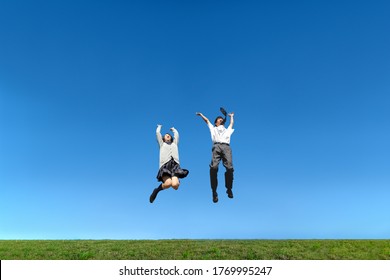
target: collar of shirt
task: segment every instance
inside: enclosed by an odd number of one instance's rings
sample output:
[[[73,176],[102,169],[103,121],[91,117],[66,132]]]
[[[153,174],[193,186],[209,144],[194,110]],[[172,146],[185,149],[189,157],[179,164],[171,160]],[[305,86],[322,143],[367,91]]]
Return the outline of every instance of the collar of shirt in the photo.
[[[222,133],[227,130],[226,129],[223,125],[222,125],[218,126],[219,127],[215,126],[214,128],[218,133]]]

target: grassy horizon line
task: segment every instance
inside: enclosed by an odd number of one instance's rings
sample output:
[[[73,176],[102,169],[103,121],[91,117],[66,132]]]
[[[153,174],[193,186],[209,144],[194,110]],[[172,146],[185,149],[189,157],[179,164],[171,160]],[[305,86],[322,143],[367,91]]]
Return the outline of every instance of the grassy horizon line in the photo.
[[[0,240],[0,260],[7,260],[390,260],[390,239],[385,239],[160,239],[156,240],[144,239],[136,240],[114,239],[59,239],[33,240],[17,239],[13,240]]]

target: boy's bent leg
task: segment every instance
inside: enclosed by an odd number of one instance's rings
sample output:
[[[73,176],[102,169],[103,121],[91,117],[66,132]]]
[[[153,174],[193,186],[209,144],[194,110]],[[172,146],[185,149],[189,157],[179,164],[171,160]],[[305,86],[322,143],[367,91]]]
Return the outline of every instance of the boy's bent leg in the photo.
[[[225,173],[225,184],[227,191],[226,191],[228,195],[229,198],[233,198],[233,194],[232,190],[233,186],[233,169],[228,169]]]
[[[228,195],[229,198],[233,198],[232,187],[233,189],[233,183],[234,175],[233,177],[234,170],[232,160],[232,152],[230,146],[225,146],[223,149],[223,164],[226,169],[225,176],[225,184],[227,191],[226,191]]]
[[[218,180],[217,176],[218,172],[218,168],[214,168],[210,167],[210,182],[211,188],[213,192],[216,192],[218,184]]]
[[[210,183],[212,191],[213,199],[214,203],[218,202],[217,188],[218,184],[218,177],[217,179],[218,171],[218,167],[221,160],[221,156],[220,147],[215,145],[214,145],[212,149],[212,157],[210,165]]]
[[[210,181],[212,192],[213,197],[213,201],[214,203],[218,202],[217,188],[218,182],[217,176],[218,170],[218,168],[214,168],[210,167]]]

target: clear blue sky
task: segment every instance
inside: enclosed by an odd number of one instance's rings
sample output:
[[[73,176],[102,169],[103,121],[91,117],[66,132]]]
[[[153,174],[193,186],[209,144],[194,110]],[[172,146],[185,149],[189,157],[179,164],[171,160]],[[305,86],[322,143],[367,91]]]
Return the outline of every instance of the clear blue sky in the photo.
[[[390,238],[390,61],[390,5],[388,1],[35,1],[0,1],[0,239],[147,239],[204,238]],[[223,177],[224,167],[220,166],[219,204],[212,203],[208,172],[211,153],[211,140],[207,125],[194,113],[200,111],[213,120],[219,113],[220,105],[235,113],[235,131],[232,137],[233,160],[235,168],[234,200],[228,199],[224,192]],[[162,133],[175,125],[182,139],[179,145],[181,166],[190,170],[177,192],[171,189],[161,192],[153,205],[148,202],[151,191],[157,186],[158,152],[155,131],[157,123],[163,124]]]

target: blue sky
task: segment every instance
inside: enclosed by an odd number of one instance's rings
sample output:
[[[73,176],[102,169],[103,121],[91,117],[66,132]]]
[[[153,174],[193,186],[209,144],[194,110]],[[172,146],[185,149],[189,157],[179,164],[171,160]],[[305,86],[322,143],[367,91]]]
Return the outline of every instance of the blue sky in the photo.
[[[388,15],[390,4],[386,1],[44,1],[0,1],[0,239],[159,239],[194,238],[390,238],[390,225],[388,221],[390,189],[390,19]],[[235,167],[234,200],[228,199],[224,192],[222,164],[219,173],[219,203],[212,203],[208,172],[211,155],[211,141],[207,125],[194,113],[200,111],[212,120],[218,115],[220,105],[235,113],[235,131],[232,137],[233,162]],[[180,158],[182,167],[190,170],[189,176],[182,180],[178,191],[170,189],[160,193],[153,205],[148,202],[151,191],[157,186],[158,152],[155,131],[157,123],[163,124],[162,133],[174,125],[180,132]]]

